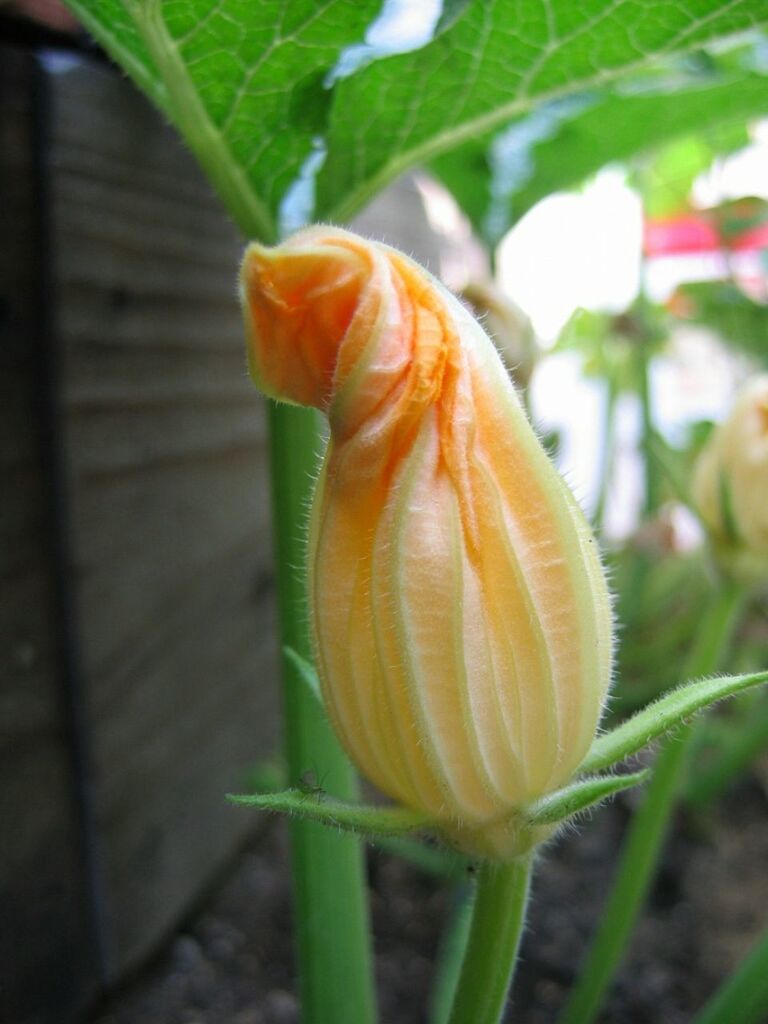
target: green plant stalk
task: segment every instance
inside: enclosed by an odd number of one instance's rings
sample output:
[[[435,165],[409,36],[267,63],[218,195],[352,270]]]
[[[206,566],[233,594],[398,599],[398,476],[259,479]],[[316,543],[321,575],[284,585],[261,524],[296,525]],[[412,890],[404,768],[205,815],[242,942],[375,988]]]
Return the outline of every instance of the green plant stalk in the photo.
[[[291,823],[295,915],[303,1024],[367,1024],[375,1019],[370,942],[370,930],[361,842],[354,836],[343,835],[318,824],[294,819]],[[314,411],[269,403],[270,444],[281,641],[307,659],[311,657],[307,626],[306,588],[303,568],[306,560],[306,520],[318,464],[319,418]],[[309,770],[326,792],[346,801],[359,798],[357,779],[296,666],[283,658],[285,748],[290,785],[296,785]]]
[[[660,504],[660,484],[659,467],[654,454],[654,423],[650,383],[650,366],[649,347],[646,341],[641,338],[636,344],[637,378],[638,393],[641,409],[641,450],[643,458],[645,489],[643,513],[645,517],[653,516]]]
[[[169,33],[164,18],[162,0],[125,0],[125,4],[156,66],[165,89],[165,96],[150,95],[170,115],[230,214],[248,238],[256,238],[266,243],[275,243],[277,234],[275,221],[266,205],[256,194],[243,168],[234,157],[219,129],[212,120],[191,80],[177,43]],[[88,13],[75,0],[77,13]],[[91,28],[93,20],[89,16],[86,22]],[[139,87],[144,87],[142,80],[138,80]]]
[[[603,526],[608,494],[610,487],[614,459],[615,439],[615,416],[619,390],[615,376],[611,374],[607,377],[602,436],[602,449],[599,482],[599,490],[593,517],[594,530],[601,535]]]
[[[768,1017],[768,929],[766,929],[753,949],[738,968],[723,984],[699,1014],[695,1018],[695,1024],[762,1024]]]
[[[485,863],[480,866],[468,940],[449,1024],[499,1024],[514,972],[527,908],[533,857],[529,856],[504,864]]]
[[[435,977],[432,985],[429,1020],[430,1024],[447,1024],[455,998],[461,965],[466,952],[472,918],[472,890],[466,881],[462,884],[455,886],[453,892],[453,903],[447,923],[443,930],[436,960]]]
[[[680,789],[696,723],[691,723],[684,726],[662,746],[642,803],[634,815],[621,852],[616,876],[596,933],[573,990],[560,1018],[560,1024],[588,1024],[595,1020],[607,991],[623,958],[627,944],[650,889]],[[686,677],[693,678],[716,672],[727,650],[744,603],[744,591],[724,582],[714,595],[702,621],[695,645],[688,659]]]

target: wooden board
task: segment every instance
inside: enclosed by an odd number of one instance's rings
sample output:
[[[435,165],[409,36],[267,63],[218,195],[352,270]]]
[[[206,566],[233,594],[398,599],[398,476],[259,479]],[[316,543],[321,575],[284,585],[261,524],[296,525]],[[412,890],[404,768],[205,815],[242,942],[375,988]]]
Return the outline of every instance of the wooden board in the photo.
[[[63,359],[62,404],[71,509],[73,565],[83,657],[108,978],[114,979],[137,962],[164,936],[230,856],[255,820],[226,804],[224,794],[241,788],[250,765],[272,752],[279,740],[270,527],[263,404],[247,379],[235,279],[242,243],[186,150],[130,84],[107,68],[78,64],[50,74],[53,102],[51,150],[57,327]]]
[[[63,656],[65,621],[56,585],[55,548],[48,391],[52,367],[45,313],[44,219],[41,215],[35,133],[39,112],[35,63],[30,54],[0,46],[0,189],[3,237],[0,252],[0,662],[0,921],[0,1020],[9,1024],[63,1024],[96,987],[95,953],[91,935],[81,823],[76,796],[75,761]]]

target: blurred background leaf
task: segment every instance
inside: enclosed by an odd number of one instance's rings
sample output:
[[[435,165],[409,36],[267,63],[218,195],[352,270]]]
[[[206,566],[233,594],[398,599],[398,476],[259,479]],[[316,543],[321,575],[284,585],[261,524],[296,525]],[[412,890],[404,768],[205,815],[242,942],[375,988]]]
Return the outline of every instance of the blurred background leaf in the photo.
[[[691,302],[688,319],[714,330],[725,344],[749,354],[768,366],[768,306],[754,301],[735,285],[727,281],[689,283],[680,288],[683,297]]]
[[[733,121],[726,120],[713,129],[677,138],[671,143],[653,152],[645,160],[642,156],[635,160],[629,178],[630,183],[635,184],[642,193],[645,213],[650,218],[660,218],[673,215],[689,207],[691,190],[697,177],[708,169],[717,157],[730,153],[747,144],[749,138],[745,121],[741,119]]]

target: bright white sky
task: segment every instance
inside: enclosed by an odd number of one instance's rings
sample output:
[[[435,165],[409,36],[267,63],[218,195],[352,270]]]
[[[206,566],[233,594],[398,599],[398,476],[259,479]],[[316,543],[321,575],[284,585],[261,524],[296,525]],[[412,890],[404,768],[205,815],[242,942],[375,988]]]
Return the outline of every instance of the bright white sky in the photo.
[[[639,198],[625,183],[624,173],[619,168],[602,171],[581,193],[560,193],[547,198],[530,210],[502,242],[498,254],[498,272],[503,286],[531,317],[537,333],[544,343],[553,342],[575,309],[581,307],[619,312],[627,307],[637,295],[640,281],[640,258],[642,238],[642,212]]]

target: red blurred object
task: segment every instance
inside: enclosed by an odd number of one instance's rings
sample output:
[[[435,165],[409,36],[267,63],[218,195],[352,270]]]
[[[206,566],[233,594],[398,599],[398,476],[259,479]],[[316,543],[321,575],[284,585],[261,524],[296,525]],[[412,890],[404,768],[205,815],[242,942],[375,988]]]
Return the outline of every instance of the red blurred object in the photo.
[[[713,224],[702,216],[688,215],[680,217],[646,221],[644,229],[644,247],[646,255],[651,257],[718,251],[723,247],[720,237]]]
[[[727,211],[720,209],[699,213],[691,213],[671,218],[646,220],[644,228],[644,251],[649,258],[665,256],[712,253],[725,251],[750,252],[768,249],[768,221],[753,217],[749,224],[749,215],[754,210],[745,204],[730,208],[730,215],[746,215],[743,230],[738,231],[726,220]]]
[[[768,201],[755,196],[745,196],[702,211],[687,210],[674,217],[646,220],[644,228],[644,250],[646,258],[646,273],[649,284],[670,302],[684,307],[686,300],[675,299],[677,286],[692,282],[728,280],[755,302],[768,303]],[[681,307],[680,315],[687,315]]]

